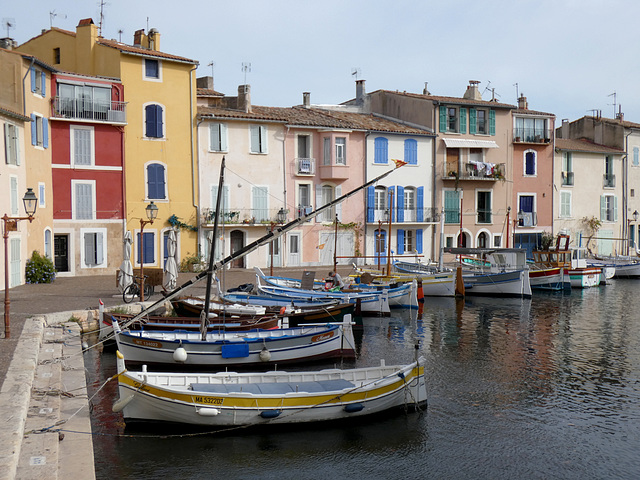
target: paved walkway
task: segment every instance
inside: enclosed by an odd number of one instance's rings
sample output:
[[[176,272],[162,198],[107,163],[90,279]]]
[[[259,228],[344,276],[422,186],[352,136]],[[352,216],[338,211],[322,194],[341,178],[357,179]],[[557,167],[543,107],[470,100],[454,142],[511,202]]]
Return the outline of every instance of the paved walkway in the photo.
[[[10,289],[10,337],[4,338],[4,324],[0,341],[0,416],[4,423],[0,433],[0,479],[63,478],[73,475],[80,478],[93,478],[93,456],[91,436],[58,433],[55,428],[38,434],[34,432],[62,421],[66,424],[65,430],[91,431],[79,324],[70,319],[83,316],[81,312],[97,310],[101,299],[106,309],[124,304],[113,276],[60,277],[51,284],[24,285]],[[245,283],[255,283],[255,272],[249,268],[226,271],[221,279],[228,288]],[[303,268],[274,269],[274,274],[301,278]],[[184,294],[203,295],[207,287],[203,281],[189,287]],[[316,273],[316,278],[324,278],[332,267],[311,267]],[[179,286],[194,278],[195,274],[183,272],[178,279]],[[342,275],[348,275],[352,270],[347,266],[337,268]],[[162,298],[157,292],[149,300],[158,300]]]

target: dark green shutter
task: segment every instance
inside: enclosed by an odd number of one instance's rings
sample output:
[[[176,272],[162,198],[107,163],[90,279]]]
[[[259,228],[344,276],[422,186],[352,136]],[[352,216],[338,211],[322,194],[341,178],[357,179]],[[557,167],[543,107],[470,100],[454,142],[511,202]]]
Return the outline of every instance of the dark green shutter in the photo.
[[[461,107],[459,110],[459,133],[464,134],[466,133],[467,113],[467,109]]]
[[[470,108],[469,113],[469,133],[472,134],[476,134],[477,132],[476,121],[477,123],[477,110],[474,108]]]
[[[491,109],[489,112],[490,130],[490,135],[495,135],[495,110]]]
[[[439,128],[439,132],[445,133],[447,130],[447,108],[444,106],[440,106],[440,111]]]

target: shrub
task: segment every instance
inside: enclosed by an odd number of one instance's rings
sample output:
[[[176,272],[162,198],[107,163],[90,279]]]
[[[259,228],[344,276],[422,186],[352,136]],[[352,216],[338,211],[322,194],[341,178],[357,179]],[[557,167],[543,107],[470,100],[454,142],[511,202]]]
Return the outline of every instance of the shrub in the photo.
[[[55,279],[55,267],[51,259],[45,256],[41,256],[38,251],[33,251],[31,258],[26,263],[26,283],[30,284],[37,283],[52,283]]]
[[[201,255],[195,254],[192,255],[188,253],[186,257],[181,260],[180,267],[180,272],[199,272],[205,269],[204,260]]]

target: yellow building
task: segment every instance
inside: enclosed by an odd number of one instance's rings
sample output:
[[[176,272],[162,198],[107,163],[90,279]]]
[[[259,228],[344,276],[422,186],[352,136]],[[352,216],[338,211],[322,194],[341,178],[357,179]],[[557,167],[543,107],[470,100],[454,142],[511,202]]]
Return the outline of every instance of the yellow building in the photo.
[[[143,251],[145,267],[163,267],[166,256],[166,238],[172,225],[179,225],[177,256],[178,263],[185,255],[197,253],[197,183],[194,152],[195,104],[196,98],[195,77],[196,61],[160,52],[160,33],[153,28],[146,35],[143,29],[135,32],[133,46],[100,37],[96,26],[90,18],[79,21],[76,32],[53,28],[19,46],[17,50],[34,55],[60,70],[82,74],[120,79],[124,87],[124,99],[127,103],[124,141],[125,187],[127,230],[131,231],[134,241],[132,260],[136,266],[139,262],[139,235],[142,219],[146,221],[145,208],[152,200],[158,208],[158,219],[151,225],[144,225]]]

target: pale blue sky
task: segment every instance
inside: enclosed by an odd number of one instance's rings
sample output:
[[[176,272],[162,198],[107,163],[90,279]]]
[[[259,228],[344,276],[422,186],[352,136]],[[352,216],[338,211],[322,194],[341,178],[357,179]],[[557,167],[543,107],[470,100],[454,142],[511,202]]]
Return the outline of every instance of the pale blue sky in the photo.
[[[244,0],[240,1],[186,0],[181,2],[161,0],[107,0],[104,9],[103,37],[118,39],[118,30],[123,30],[122,41],[131,45],[135,29],[154,27],[161,31],[161,50],[200,61],[198,76],[211,75],[210,61],[214,62],[215,89],[229,95],[236,95],[238,85],[244,83],[243,62],[252,64],[246,78],[252,89],[252,103],[269,106],[290,106],[302,103],[302,92],[311,91],[311,103],[339,103],[355,96],[353,69],[358,68],[368,91],[383,89],[421,93],[426,81],[432,95],[462,96],[470,79],[479,80],[485,101],[491,98],[490,88],[494,88],[500,102],[516,104],[516,88],[528,98],[529,108],[556,114],[558,125],[562,118],[576,119],[598,108],[607,117],[613,116],[614,91],[627,120],[640,123],[640,97],[637,86],[640,72],[639,39],[640,2],[633,0],[488,0],[481,2],[453,0],[322,0]],[[90,17],[99,22],[100,0],[30,0],[2,5],[2,36],[6,36],[5,18],[16,21],[9,34],[21,44],[51,25],[50,12],[54,12],[53,26],[74,31],[79,19]]]

